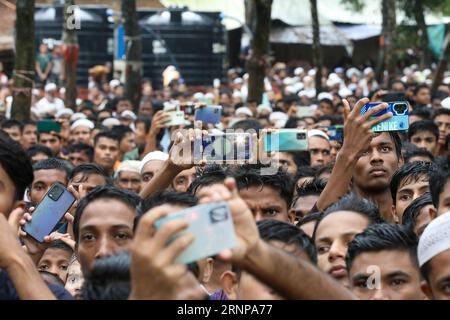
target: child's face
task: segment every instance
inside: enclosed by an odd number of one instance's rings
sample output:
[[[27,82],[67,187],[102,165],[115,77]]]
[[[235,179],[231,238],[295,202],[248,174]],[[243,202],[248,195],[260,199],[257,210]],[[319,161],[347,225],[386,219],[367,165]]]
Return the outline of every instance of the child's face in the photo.
[[[65,289],[76,299],[80,299],[80,293],[84,280],[80,265],[78,261],[79,260],[74,260],[69,266],[67,272],[67,278],[65,286]]]

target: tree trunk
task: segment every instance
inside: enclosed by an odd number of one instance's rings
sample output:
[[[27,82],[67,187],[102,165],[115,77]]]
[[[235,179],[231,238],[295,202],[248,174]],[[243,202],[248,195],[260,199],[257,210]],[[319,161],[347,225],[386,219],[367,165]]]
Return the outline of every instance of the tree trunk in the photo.
[[[446,70],[449,62],[450,52],[450,32],[446,37],[444,43],[444,48],[441,59],[438,66],[435,76],[433,80],[432,87],[431,89],[432,95],[435,94],[439,86],[442,82],[444,73]]]
[[[422,51],[420,62],[420,67],[423,71],[423,69],[430,65],[431,59],[430,57],[429,42],[426,23],[425,22],[424,12],[424,8],[421,0],[415,0],[414,5],[414,14],[420,36],[420,47]]]
[[[321,47],[320,42],[320,27],[318,17],[317,4],[317,0],[310,0],[311,14],[312,18],[313,38],[313,43],[312,47],[313,53],[313,62],[316,69],[315,79],[316,97],[321,91],[322,69],[323,64]]]
[[[253,30],[253,37],[251,45],[251,51],[247,63],[247,67],[249,75],[248,86],[248,95],[247,99],[255,101],[259,104],[262,102],[262,98],[264,91],[264,81],[266,69],[268,62],[269,39],[271,20],[271,12],[272,0],[251,0],[254,2],[255,22],[255,29]]]
[[[142,61],[142,44],[141,37],[138,25],[138,19],[136,9],[136,0],[122,0],[122,15],[124,28],[125,38],[126,69],[125,70],[125,95],[132,102],[134,110],[137,112],[139,106],[141,95]]]
[[[386,67],[386,41],[388,30],[388,0],[382,0],[381,13],[382,11],[382,30],[380,38],[380,44],[379,42],[380,49],[378,54],[378,58],[375,72],[377,81],[381,84],[384,83],[384,71]]]
[[[65,0],[64,9],[63,35],[64,61],[65,93],[65,106],[74,110],[76,109],[77,89],[76,80],[77,82],[76,76],[78,56],[79,47],[78,46],[76,30],[80,28],[79,22],[75,21],[74,9],[75,1],[73,0]]]
[[[13,80],[13,98],[11,118],[19,120],[25,120],[30,118],[31,98],[32,89],[34,81],[35,69],[35,53],[34,10],[35,4],[34,0],[18,0],[16,4],[16,17],[15,40],[15,62]]]
[[[388,85],[390,85],[396,76],[396,50],[395,46],[396,42],[396,7],[395,0],[383,0],[383,5],[386,6],[387,14],[386,20],[385,41],[385,50],[384,54],[385,60],[385,65],[388,72]]]

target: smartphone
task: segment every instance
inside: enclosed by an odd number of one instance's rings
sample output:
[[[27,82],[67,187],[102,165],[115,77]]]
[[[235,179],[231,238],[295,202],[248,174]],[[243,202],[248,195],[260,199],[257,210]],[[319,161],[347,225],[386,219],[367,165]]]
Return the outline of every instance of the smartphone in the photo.
[[[409,110],[409,106],[408,102],[404,101],[396,101],[392,102],[388,102],[388,108],[379,112],[370,118],[372,119],[378,117],[390,111],[394,115],[390,118],[372,127],[372,132],[397,131],[403,131],[409,128],[408,114]],[[369,110],[374,107],[380,104],[379,102],[375,103],[369,103],[363,106],[361,110],[361,114],[365,114]]]
[[[37,129],[38,133],[46,133],[55,132],[59,133],[61,130],[61,123],[51,120],[41,120],[37,121]]]
[[[218,202],[199,205],[173,213],[156,221],[155,228],[158,229],[167,222],[180,219],[186,220],[189,224],[188,228],[170,239],[169,243],[181,235],[189,232],[195,236],[193,243],[176,258],[175,262],[186,264],[200,260],[209,257],[213,256],[226,249],[231,249],[235,247],[236,243],[236,239],[232,217],[229,206],[226,202]]]
[[[327,133],[330,139],[330,140],[343,141],[343,125],[334,125],[327,128]]]
[[[290,151],[303,151],[308,150],[308,141],[307,130],[303,129],[281,129],[276,131],[270,132],[266,132],[264,136],[264,148],[265,152],[270,152],[275,151],[279,152]]]
[[[222,107],[220,106],[209,106],[208,104],[208,106],[200,108],[196,110],[195,111],[195,121],[201,121],[205,123],[209,123],[214,124],[220,123],[222,111]]]
[[[195,104],[191,102],[187,102],[180,105],[180,110],[182,111],[187,115],[193,115],[195,111],[194,110],[194,106]]]
[[[44,241],[44,237],[50,234],[55,228],[76,200],[74,196],[62,184],[58,182],[52,185],[44,197],[33,212],[32,216],[32,220],[24,225],[23,230],[29,235],[37,241],[41,243]]]
[[[307,106],[299,106],[298,108],[297,106],[297,111],[296,116],[301,118],[302,117],[313,117],[314,115],[314,110],[311,108]]]
[[[165,112],[170,116],[170,120],[166,123],[166,126],[170,127],[171,126],[175,126],[185,124],[185,115],[183,111],[168,111],[170,112]]]
[[[210,134],[207,136],[202,137],[202,139],[194,141],[194,159],[198,161],[201,160],[206,160],[206,162],[221,163],[231,163],[253,161],[255,153],[253,149],[253,145],[250,133],[224,133],[222,134]]]

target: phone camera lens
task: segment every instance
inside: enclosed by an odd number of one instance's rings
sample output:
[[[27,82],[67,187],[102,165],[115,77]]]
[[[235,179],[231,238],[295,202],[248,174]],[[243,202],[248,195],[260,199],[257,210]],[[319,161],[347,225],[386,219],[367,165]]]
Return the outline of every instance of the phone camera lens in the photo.
[[[396,104],[393,109],[394,109],[395,112],[399,115],[403,115],[407,109],[407,106],[404,104]]]
[[[306,134],[304,133],[297,133],[297,138],[298,140],[302,140],[306,139]]]

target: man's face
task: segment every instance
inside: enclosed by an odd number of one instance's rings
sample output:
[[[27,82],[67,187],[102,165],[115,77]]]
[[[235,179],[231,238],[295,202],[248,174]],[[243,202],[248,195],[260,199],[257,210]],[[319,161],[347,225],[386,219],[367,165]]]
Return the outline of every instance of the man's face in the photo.
[[[69,185],[72,185],[77,191],[80,185],[84,186],[83,187],[83,190],[87,193],[88,193],[93,189],[98,186],[106,185],[106,180],[104,176],[97,174],[90,174],[86,177],[83,173],[78,173],[73,177],[71,181],[69,181]]]
[[[431,97],[430,90],[427,88],[421,88],[417,93],[415,97],[415,100],[416,104],[421,105],[426,105],[431,103]]]
[[[89,144],[91,143],[90,138],[91,140],[91,130],[86,126],[78,125],[80,126],[75,127],[71,132],[71,136],[74,139],[75,143],[82,143]]]
[[[335,161],[336,159],[337,154],[341,148],[342,146],[342,144],[338,141],[334,140],[330,140],[330,145],[331,147],[330,151],[331,161]]]
[[[406,177],[401,181],[396,194],[396,199],[395,210],[398,221],[402,223],[403,214],[406,208],[416,199],[425,193],[429,191],[429,184],[427,175],[423,175],[416,181],[410,177]]]
[[[138,112],[139,116],[144,116],[151,117],[153,114],[152,104],[149,102],[144,102],[140,104]]]
[[[395,146],[389,134],[385,132],[381,134],[377,135],[372,139],[368,148],[359,157],[353,171],[353,178],[355,183],[358,188],[365,190],[378,192],[389,188],[390,181],[393,174],[398,167],[398,159],[395,150]]]
[[[145,164],[141,172],[142,185],[141,188],[144,188],[150,181],[154,176],[162,167],[164,163],[164,161],[160,160],[151,160]]]
[[[122,171],[118,173],[118,176],[115,182],[116,182],[116,186],[121,189],[127,190],[137,193],[135,194],[139,194],[141,187],[141,177],[139,173],[130,171]]]
[[[347,253],[349,242],[353,240],[356,234],[360,233],[368,227],[369,223],[368,219],[360,214],[349,211],[339,211],[326,216],[319,224],[316,230],[315,243],[318,260],[318,267],[325,272],[329,274],[343,285],[348,286],[348,276],[346,268],[345,257]]]
[[[73,165],[75,167],[81,164],[91,163],[90,162],[90,160],[88,156],[85,152],[81,151],[77,151],[79,152],[73,152],[68,154],[68,158],[69,160]]]
[[[56,248],[49,248],[45,250],[45,251],[38,264],[38,270],[42,271],[46,271],[52,273],[56,275],[65,283],[67,276],[67,272],[69,264],[72,254],[70,251],[62,249]]]
[[[436,154],[436,151],[438,144],[436,137],[432,132],[428,131],[420,131],[415,134],[410,138],[410,142],[415,145],[419,148],[423,148],[429,150],[432,154]]]
[[[15,126],[14,127],[6,128],[2,129],[10,136],[10,138],[19,143],[20,143],[22,138],[22,134],[19,127]]]
[[[297,172],[297,166],[295,163],[292,155],[288,153],[284,152],[279,152],[278,155],[279,163],[286,171],[292,175],[295,175]]]
[[[132,111],[132,105],[130,101],[128,100],[122,100],[117,104],[117,108],[116,109],[118,114],[121,114],[123,111],[128,110]]]
[[[431,259],[428,263],[428,267],[430,271],[427,283],[422,285],[422,289],[427,295],[430,299],[439,300],[450,300],[450,250],[446,250],[437,255]],[[423,290],[427,288],[429,290]]]
[[[34,179],[32,183],[31,189],[29,193],[30,199],[33,205],[36,206],[40,202],[47,192],[50,187],[56,182],[60,182],[61,184],[66,185],[67,183],[67,177],[66,172],[61,170],[55,169],[48,169],[44,170],[40,170],[34,171]]]
[[[195,179],[196,175],[196,169],[194,166],[193,168],[185,170],[184,170],[177,175],[174,179],[172,183],[173,189],[178,192],[186,192],[188,189],[193,180]]]
[[[298,218],[303,217],[309,214],[314,205],[317,201],[319,197],[319,195],[306,195],[308,196],[303,196],[298,198],[291,210],[293,210]]]
[[[450,134],[450,115],[448,115],[442,114],[435,117],[434,121],[438,127],[439,129],[439,141],[438,141],[440,145],[444,145],[445,143],[446,136]]]
[[[7,218],[13,208],[16,189],[14,184],[10,177],[3,168],[3,167],[0,163],[0,214],[4,214]]]
[[[145,143],[146,135],[146,130],[145,123],[143,122],[139,122],[137,123],[136,124],[136,133],[135,140],[136,144],[143,144]]]
[[[133,235],[133,227],[135,215],[135,211],[126,205],[121,201],[114,199],[98,199],[88,204],[85,209],[81,217],[79,225],[79,238],[77,242],[77,254],[83,274],[86,275],[93,267],[96,260],[100,258],[116,254],[121,251],[129,249]]]
[[[74,259],[72,263],[69,265],[67,273],[67,279],[66,281],[65,288],[75,299],[79,300],[81,297],[81,290],[84,280],[80,265],[78,261],[79,260]]]
[[[123,154],[124,153],[131,151],[136,147],[136,143],[135,140],[136,136],[134,133],[130,132],[131,133],[127,133],[121,141],[120,146],[120,150]]]
[[[416,219],[416,222],[414,227],[414,231],[418,238],[421,236],[424,230],[429,223],[433,220],[433,216],[431,214],[431,210],[435,210],[432,204],[424,206],[420,211],[419,214]]]
[[[444,186],[443,190],[442,191],[439,195],[439,202],[437,210],[437,214],[438,216],[447,212],[450,211],[450,179],[449,179]]]
[[[54,156],[57,156],[60,152],[62,146],[61,145],[61,141],[59,137],[53,134],[47,133],[40,133],[39,139],[39,143],[44,145],[51,149]]]
[[[310,153],[311,163],[311,167],[316,167],[320,166],[325,165],[331,162],[331,152],[330,154],[331,148],[330,143],[324,138],[317,136],[313,136],[308,138],[308,148]]]
[[[266,219],[273,219],[288,222],[292,222],[288,213],[288,205],[281,197],[279,191],[269,186],[264,186],[262,189],[260,186],[252,187],[242,189],[238,192],[251,210],[257,222]]]
[[[22,140],[21,140],[23,148],[26,150],[27,149],[31,146],[37,143],[38,134],[37,133],[37,129],[36,125],[30,124],[26,125],[25,125],[23,129]]]
[[[100,137],[97,142],[94,148],[94,162],[104,168],[108,171],[112,170],[116,161],[118,160],[119,154],[119,145],[118,141],[105,137]]]
[[[349,272],[350,285],[353,292],[359,299],[366,300],[423,300],[425,297],[420,288],[421,279],[419,267],[413,262],[409,252],[404,250],[385,250],[377,252],[365,252],[358,255],[354,260],[351,268]],[[372,279],[374,275],[373,266],[377,266],[379,271],[379,279],[375,279],[375,284]],[[378,289],[375,285],[378,280]]]

